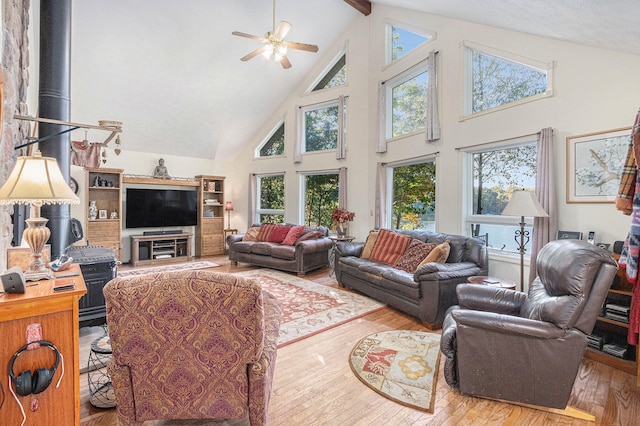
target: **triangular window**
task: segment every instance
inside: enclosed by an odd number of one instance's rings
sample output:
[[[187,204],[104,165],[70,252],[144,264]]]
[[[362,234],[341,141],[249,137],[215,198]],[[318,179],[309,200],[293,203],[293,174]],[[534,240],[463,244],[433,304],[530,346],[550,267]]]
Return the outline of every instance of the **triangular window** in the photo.
[[[284,120],[275,129],[269,137],[261,144],[257,150],[257,157],[263,157],[284,155],[285,129]]]
[[[419,46],[433,39],[434,35],[424,31],[419,32],[414,29],[409,29],[391,23],[387,23],[387,36],[386,63],[387,65],[399,59],[415,49]]]
[[[343,54],[333,66],[329,70],[324,76],[312,90],[312,91],[316,91],[320,90],[334,87],[345,84],[346,80],[346,54]]]

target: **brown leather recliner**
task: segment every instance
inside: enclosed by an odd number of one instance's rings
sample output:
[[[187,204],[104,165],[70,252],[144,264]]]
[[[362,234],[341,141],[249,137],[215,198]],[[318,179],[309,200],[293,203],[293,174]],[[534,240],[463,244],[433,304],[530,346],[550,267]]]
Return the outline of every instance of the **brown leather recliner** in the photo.
[[[540,250],[537,260],[537,277],[530,286],[528,294],[521,292],[480,285],[466,284],[457,286],[459,304],[449,309],[445,318],[441,340],[441,349],[446,358],[444,373],[447,383],[463,394],[512,401],[518,403],[561,409],[566,408],[581,361],[587,345],[587,337],[592,331],[617,269],[617,263],[607,251],[582,241],[572,240],[551,241]]]

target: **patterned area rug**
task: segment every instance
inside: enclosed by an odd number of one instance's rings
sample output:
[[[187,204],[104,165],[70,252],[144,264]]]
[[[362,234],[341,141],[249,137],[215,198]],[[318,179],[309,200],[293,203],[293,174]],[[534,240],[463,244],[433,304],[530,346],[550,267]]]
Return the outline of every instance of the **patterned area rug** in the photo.
[[[191,270],[217,267],[221,265],[208,261],[200,261],[196,262],[192,262],[179,264],[166,265],[154,267],[141,268],[128,270],[119,270],[117,276],[120,277],[124,277],[141,275],[155,273],[170,271]]]
[[[361,295],[330,287],[301,278],[294,275],[267,269],[259,269],[237,274],[258,279],[264,289],[276,297],[280,303],[283,313],[278,348],[348,322],[384,307],[385,305]]]
[[[440,335],[426,332],[394,330],[382,332],[367,336],[359,341],[352,351],[349,358],[351,369],[358,378],[369,387],[387,398],[400,403],[433,414],[435,390],[440,357]]]

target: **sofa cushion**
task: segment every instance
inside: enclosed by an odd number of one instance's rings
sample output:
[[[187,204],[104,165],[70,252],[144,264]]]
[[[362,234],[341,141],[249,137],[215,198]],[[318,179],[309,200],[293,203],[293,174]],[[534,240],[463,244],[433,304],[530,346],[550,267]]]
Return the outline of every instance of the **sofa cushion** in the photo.
[[[441,263],[446,263],[448,257],[450,252],[450,245],[448,240],[435,247],[419,265],[418,267],[424,264],[432,262]]]
[[[242,239],[242,241],[258,241],[257,237],[260,231],[260,227],[250,227],[244,235]]]
[[[310,231],[308,232],[303,232],[300,236],[296,241],[296,244],[302,241],[309,240],[314,240],[319,238],[323,235],[321,231]]]
[[[255,242],[253,241],[244,241],[244,239],[241,241],[239,241],[233,244],[233,250],[240,253],[251,253],[252,247]]]
[[[255,254],[264,255],[270,256],[271,254],[272,249],[275,244],[274,243],[262,242],[254,242],[251,246],[251,253]]]
[[[382,229],[380,231],[373,249],[370,259],[393,265],[406,250],[409,244],[411,238],[405,235],[400,234],[393,231]]]
[[[405,271],[393,268],[389,268],[383,272],[383,277],[385,281],[383,286],[388,290],[394,293],[398,293],[408,297],[409,299],[418,300],[421,296],[420,288],[413,278],[413,274]]]
[[[301,235],[304,230],[305,227],[302,225],[294,225],[296,226],[291,226],[287,234],[282,242],[283,245],[290,245],[290,246],[294,245],[299,236]]]
[[[364,247],[362,253],[360,257],[364,259],[369,259],[373,250],[374,246],[379,234],[379,231],[375,230],[371,230],[365,242]]]
[[[264,224],[260,226],[260,231],[257,238],[258,241],[262,241],[264,242],[269,240],[269,236],[272,231],[275,227],[277,225],[273,224]]]
[[[394,265],[397,268],[413,274],[416,270],[418,266],[437,245],[434,243],[425,243],[416,239],[412,239],[408,247],[402,256],[398,259]]]
[[[267,240],[269,242],[278,243],[282,243],[282,242],[288,233],[292,226],[284,225],[276,225],[272,230]]]
[[[276,258],[287,260],[294,260],[295,258],[296,250],[294,246],[288,245],[284,245],[273,245],[271,248],[271,257]]]

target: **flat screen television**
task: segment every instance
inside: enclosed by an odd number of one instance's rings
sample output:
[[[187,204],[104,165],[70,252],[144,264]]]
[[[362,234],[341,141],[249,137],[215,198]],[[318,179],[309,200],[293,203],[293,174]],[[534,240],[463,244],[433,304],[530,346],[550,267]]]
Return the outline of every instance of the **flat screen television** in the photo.
[[[126,195],[126,209],[125,228],[145,228],[179,226],[192,226],[197,224],[197,192],[193,190],[152,189],[127,188]]]

